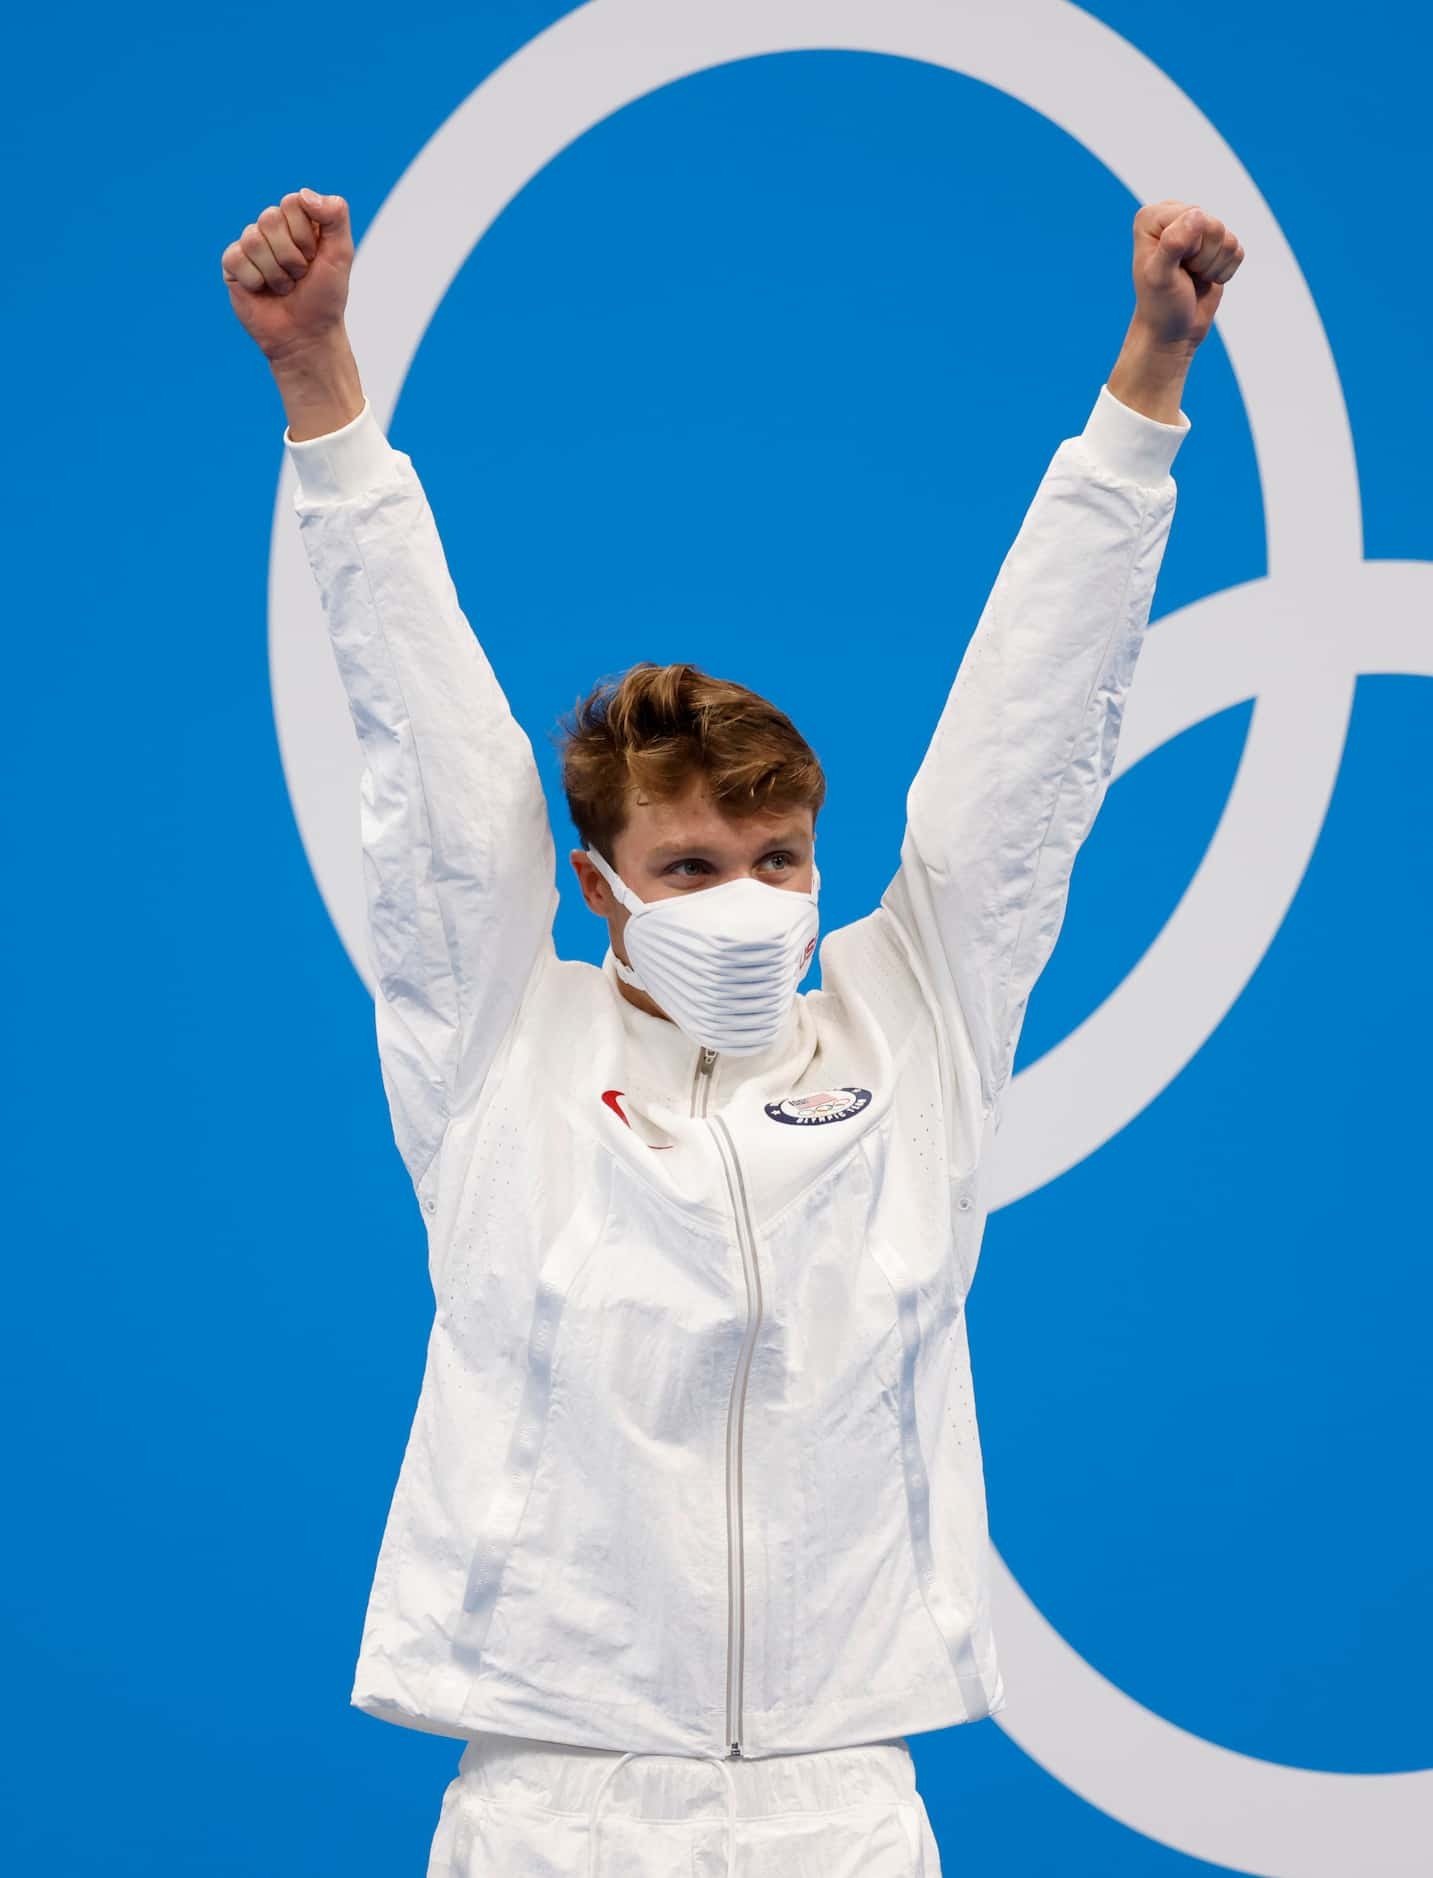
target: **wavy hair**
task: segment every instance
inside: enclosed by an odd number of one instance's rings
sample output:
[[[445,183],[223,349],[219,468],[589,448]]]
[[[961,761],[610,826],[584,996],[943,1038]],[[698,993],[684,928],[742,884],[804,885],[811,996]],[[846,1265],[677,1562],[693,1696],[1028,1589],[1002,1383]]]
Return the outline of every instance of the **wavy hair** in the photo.
[[[786,714],[750,688],[709,675],[689,663],[658,664],[643,660],[619,676],[604,678],[562,718],[553,736],[560,749],[563,784],[570,813],[584,847],[595,846],[611,862],[613,843],[626,827],[634,790],[664,802],[681,797],[698,774],[715,802],[726,814],[741,817],[769,810],[807,805],[815,818],[825,798],[825,776],[816,755]]]

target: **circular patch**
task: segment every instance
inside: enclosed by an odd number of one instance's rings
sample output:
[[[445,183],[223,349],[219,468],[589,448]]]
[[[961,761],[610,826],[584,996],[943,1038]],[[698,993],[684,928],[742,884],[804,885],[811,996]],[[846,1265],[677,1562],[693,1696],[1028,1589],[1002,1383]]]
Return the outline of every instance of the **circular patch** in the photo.
[[[845,1119],[862,1111],[872,1100],[871,1091],[862,1088],[847,1087],[788,1098],[778,1103],[765,1105],[765,1114],[773,1120],[794,1125],[809,1125],[833,1122]]]

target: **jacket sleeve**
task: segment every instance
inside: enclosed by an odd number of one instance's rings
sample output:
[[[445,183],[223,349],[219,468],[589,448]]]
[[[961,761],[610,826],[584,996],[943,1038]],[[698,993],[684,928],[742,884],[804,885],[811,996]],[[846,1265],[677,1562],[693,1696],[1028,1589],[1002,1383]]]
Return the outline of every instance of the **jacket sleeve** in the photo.
[[[1009,1076],[1029,996],[1062,926],[1073,861],[1098,812],[1113,766],[1123,709],[1144,635],[1177,497],[1170,466],[1190,423],[1183,410],[1176,425],[1153,420],[1118,400],[1104,385],[1082,433],[1059,444],[999,572],[909,792],[900,867],[881,900],[913,950],[943,1033],[979,1090],[981,1119],[994,1118]]]
[[[374,1003],[378,1053],[395,1139],[425,1213],[435,1208],[438,1154],[450,1117],[479,1091],[550,936],[557,903],[554,848],[544,794],[531,749],[457,600],[432,512],[409,457],[391,446],[366,400],[358,416],[335,432],[298,442],[283,434],[298,480],[294,505],[362,753],[359,816],[372,962],[379,993]]]

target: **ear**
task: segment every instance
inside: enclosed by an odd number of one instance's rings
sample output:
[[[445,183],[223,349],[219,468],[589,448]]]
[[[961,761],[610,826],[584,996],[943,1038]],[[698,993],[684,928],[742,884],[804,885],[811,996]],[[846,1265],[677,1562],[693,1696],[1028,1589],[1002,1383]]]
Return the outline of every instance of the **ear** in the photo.
[[[592,863],[583,849],[575,848],[570,851],[570,858],[586,905],[596,916],[610,920],[618,910],[609,885]]]

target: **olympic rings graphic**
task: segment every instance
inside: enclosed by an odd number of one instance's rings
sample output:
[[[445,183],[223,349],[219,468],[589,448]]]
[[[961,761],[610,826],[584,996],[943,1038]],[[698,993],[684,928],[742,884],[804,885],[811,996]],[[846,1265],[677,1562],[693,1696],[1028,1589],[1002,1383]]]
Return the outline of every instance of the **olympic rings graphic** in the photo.
[[[776,53],[835,49],[906,57],[973,77],[1041,113],[1090,150],[1143,202],[1169,193],[1215,205],[1247,246],[1246,290],[1227,297],[1218,322],[1244,397],[1264,491],[1269,574],[1160,618],[1151,628],[1126,710],[1115,776],[1211,713],[1255,700],[1239,769],[1209,848],[1165,927],[1117,990],[1071,1034],[1012,1081],[991,1170],[993,1207],[1033,1191],[1096,1150],[1149,1105],[1207,1040],[1240,995],[1278,931],[1308,865],[1333,792],[1359,673],[1433,674],[1433,578],[1426,563],[1363,561],[1356,461],[1335,365],[1313,300],[1288,244],[1254,183],[1208,120],[1163,71],[1107,26],[1064,0],[955,5],[943,0],[592,0],[540,33],[479,84],[415,157],[375,216],[357,255],[350,323],[375,415],[386,426],[424,330],[475,244],[528,181],[592,126],[652,91],[714,66]],[[1054,1778],[1130,1828],[1196,1858],[1272,1878],[1347,1878],[1347,1873],[1426,1874],[1433,1837],[1433,1771],[1344,1776],[1236,1754],[1163,1720],[1101,1677],[1049,1625],[993,1552],[995,1624],[1010,1701],[997,1723]],[[360,868],[351,835],[359,754],[292,513],[293,471],[285,461],[275,506],[270,563],[270,664],[279,746],[296,818],[317,883],[355,967],[373,992]]]

